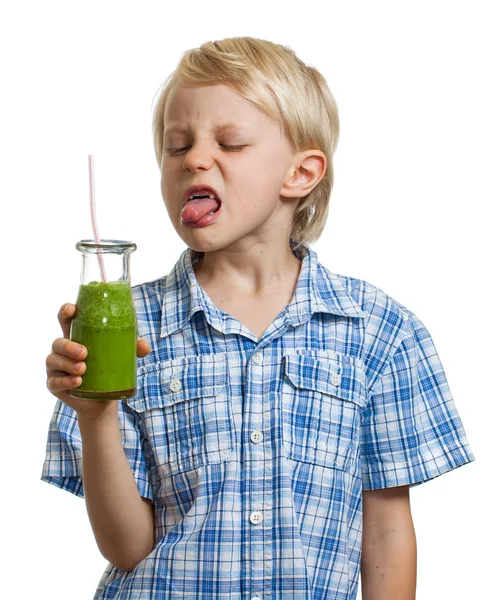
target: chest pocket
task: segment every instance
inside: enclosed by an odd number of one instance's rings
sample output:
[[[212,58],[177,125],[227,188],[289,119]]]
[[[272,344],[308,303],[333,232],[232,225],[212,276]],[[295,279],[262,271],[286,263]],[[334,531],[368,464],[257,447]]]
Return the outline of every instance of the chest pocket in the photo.
[[[284,377],[281,404],[283,442],[289,458],[296,460],[348,471],[353,466],[357,452],[361,409],[366,405],[366,380],[362,360],[330,351],[321,351],[319,356],[292,354],[284,356]]]
[[[160,476],[173,475],[205,465],[223,462],[233,449],[235,430],[228,391],[227,355],[223,354],[205,355],[181,357],[144,366],[138,371],[138,392],[135,397],[126,399],[127,404],[139,415],[140,424]]]

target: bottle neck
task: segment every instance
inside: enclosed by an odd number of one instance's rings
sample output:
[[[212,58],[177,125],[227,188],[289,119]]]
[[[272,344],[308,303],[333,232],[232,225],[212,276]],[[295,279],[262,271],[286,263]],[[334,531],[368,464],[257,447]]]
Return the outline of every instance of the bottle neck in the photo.
[[[81,285],[86,285],[94,281],[101,282],[110,282],[121,281],[130,282],[130,254],[126,253],[115,253],[107,252],[99,253],[88,251],[82,253]]]

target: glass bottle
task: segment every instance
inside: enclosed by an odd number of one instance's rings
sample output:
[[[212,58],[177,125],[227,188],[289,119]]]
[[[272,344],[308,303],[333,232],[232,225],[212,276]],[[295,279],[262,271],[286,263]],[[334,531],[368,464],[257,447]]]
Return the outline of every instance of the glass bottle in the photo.
[[[135,308],[131,292],[130,275],[130,254],[136,250],[136,243],[119,240],[81,240],[75,246],[82,254],[82,264],[81,279],[76,305],[76,310],[71,324],[70,339],[87,347],[86,369],[80,386],[70,391],[71,397],[76,398],[98,400],[110,400],[133,397],[136,393],[137,325]]]

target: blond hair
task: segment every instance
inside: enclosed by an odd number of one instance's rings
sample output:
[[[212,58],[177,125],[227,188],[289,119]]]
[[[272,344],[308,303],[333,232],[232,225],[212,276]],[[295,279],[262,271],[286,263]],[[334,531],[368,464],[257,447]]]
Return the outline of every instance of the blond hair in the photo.
[[[278,122],[296,152],[317,148],[326,155],[327,167],[324,177],[311,192],[300,200],[294,213],[290,237],[299,241],[298,245],[318,240],[323,230],[328,216],[329,201],[334,179],[333,156],[339,139],[339,121],[337,105],[324,77],[316,68],[306,65],[289,47],[268,41],[249,37],[235,37],[203,43],[199,48],[189,49],[183,53],[175,70],[163,83],[153,111],[152,128],[157,161],[160,168],[163,149],[164,115],[167,97],[174,86],[192,87],[221,84],[231,86],[247,101]]]

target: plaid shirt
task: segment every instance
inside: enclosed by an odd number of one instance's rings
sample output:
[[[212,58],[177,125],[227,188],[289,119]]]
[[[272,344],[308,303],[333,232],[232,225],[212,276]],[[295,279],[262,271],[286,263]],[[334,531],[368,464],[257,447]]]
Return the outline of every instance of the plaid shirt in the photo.
[[[140,336],[149,342],[153,352],[138,361],[138,388],[136,397],[119,402],[119,422],[124,449],[141,495],[153,500],[156,525],[156,547],[129,573],[108,565],[94,599],[182,600],[348,600],[357,598],[362,536],[362,490],[418,484],[474,460],[430,333],[416,315],[369,282],[332,273],[318,262],[316,253],[306,244],[296,251],[291,238],[291,249],[303,263],[292,302],[276,317],[259,340],[235,318],[216,307],[198,283],[191,266],[202,256],[187,247],[169,275],[132,288]],[[82,497],[81,442],[75,411],[58,401],[50,425],[42,479]]]

